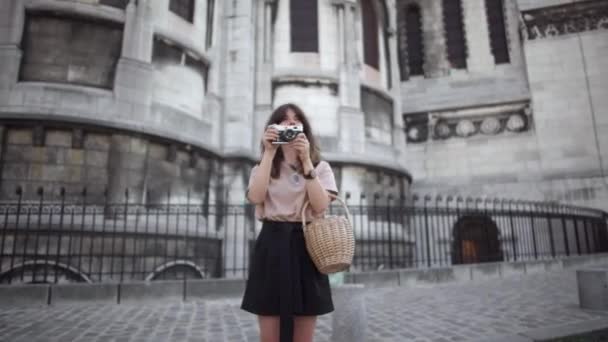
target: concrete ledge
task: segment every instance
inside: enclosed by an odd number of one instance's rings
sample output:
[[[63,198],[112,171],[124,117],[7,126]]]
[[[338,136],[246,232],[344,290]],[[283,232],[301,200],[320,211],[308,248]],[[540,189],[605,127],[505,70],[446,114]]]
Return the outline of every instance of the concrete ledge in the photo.
[[[452,267],[448,267],[431,269],[413,270],[403,270],[399,271],[399,276],[400,286],[408,287],[429,286],[436,284],[455,282],[465,282],[471,280],[471,268],[467,266],[456,266]]]
[[[4,307],[7,306],[44,306],[48,305],[49,299],[50,286],[45,284],[31,284],[27,285],[0,285],[0,306]]]
[[[478,280],[483,280],[498,279],[502,277],[501,269],[502,267],[502,263],[487,263],[481,264],[471,265],[471,276],[473,281]]]
[[[123,283],[119,285],[119,303],[137,302],[144,300],[169,300],[182,301],[184,297],[184,281],[172,281],[167,281],[142,282],[132,283]]]
[[[206,280],[187,280],[186,283],[184,296],[185,300],[189,300],[211,298],[236,297],[241,295],[244,293],[246,281],[243,279],[212,279]]]
[[[495,342],[535,342],[531,338],[515,334],[508,334],[506,335],[501,335],[491,336],[485,337],[481,339],[473,340],[470,342],[486,342],[490,341]]]
[[[519,276],[517,275],[522,276],[526,274],[526,263],[524,262],[515,262],[511,263],[504,263],[502,264],[501,277]]]
[[[562,259],[561,261],[564,269],[570,268],[574,268],[588,266],[600,263],[605,259],[603,256],[599,258],[594,258],[588,254],[583,256],[574,256]]]
[[[597,319],[584,322],[575,323],[539,328],[526,331],[516,334],[512,334],[492,336],[488,336],[473,342],[484,342],[488,341],[497,342],[559,342],[565,339],[576,338],[571,341],[605,341],[608,334],[608,320],[604,319]]]
[[[57,304],[73,302],[89,302],[118,303],[118,283],[99,283],[87,284],[65,284],[57,286],[52,286],[52,295],[50,301],[51,304]]]
[[[545,270],[547,272],[559,271],[563,269],[563,263],[560,261],[562,260],[546,260],[545,262],[544,260]]]
[[[596,334],[608,334],[608,320],[604,318],[600,319],[592,320],[584,322],[547,327],[530,330],[520,334],[536,342],[547,342],[570,337],[585,336]],[[599,339],[589,339],[589,341],[602,341]]]
[[[384,271],[367,272],[355,273],[351,274],[348,278],[349,282],[359,284],[364,284],[367,288],[399,286],[399,270],[386,270]]]
[[[66,284],[38,285],[32,284],[0,285],[0,306],[20,305],[19,306],[56,304],[68,302],[94,301],[108,303],[116,303],[135,302],[145,300],[170,300],[177,301],[207,298],[238,297],[244,293],[245,279],[202,279],[200,280],[187,280],[140,282],[117,284]],[[361,284],[368,288],[404,286],[405,287],[427,287],[447,283],[463,283],[486,279],[494,279],[525,274],[542,273],[574,267],[574,265],[592,265],[584,267],[592,268],[596,265],[608,265],[608,253],[552,260],[528,261],[463,265],[448,267],[421,269],[407,269],[385,270],[376,272],[344,273],[344,284]],[[341,291],[339,286],[332,286],[337,291]]]
[[[561,260],[541,260],[539,261],[527,261],[523,262],[525,265],[525,270],[526,274],[532,274],[548,272],[562,270],[562,264]]]

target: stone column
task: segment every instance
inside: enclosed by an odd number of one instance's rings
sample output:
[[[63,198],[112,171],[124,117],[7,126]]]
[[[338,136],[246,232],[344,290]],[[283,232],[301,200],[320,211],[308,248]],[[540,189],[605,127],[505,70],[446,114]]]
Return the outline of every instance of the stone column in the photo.
[[[447,76],[450,68],[447,53],[447,41],[446,43],[442,6],[440,1],[423,1],[419,3],[422,13],[423,38],[425,51],[424,56],[424,67],[425,77],[431,78]]]
[[[363,284],[346,284],[333,287],[332,289],[336,311],[333,313],[332,326],[332,332],[331,341],[338,342],[360,342],[367,341],[366,335],[367,325],[367,318],[364,294],[365,290]]]
[[[137,33],[139,26],[137,22],[136,24],[137,19],[136,12],[136,7],[134,1],[130,1],[125,10],[125,22],[123,35],[122,50],[122,57],[137,59],[137,48],[136,43],[138,39]]]
[[[25,20],[25,9],[23,1],[8,1],[6,5],[6,14],[10,14],[10,16],[6,22],[9,25],[7,35],[8,39],[7,43],[14,45],[19,45],[21,41],[23,32],[23,27]]]
[[[339,55],[338,58],[338,62],[340,66],[344,65],[346,63],[345,44],[345,13],[343,4],[339,3],[335,3],[337,14],[338,29],[337,31],[338,47],[338,51]]]
[[[523,43],[520,38],[520,19],[519,17],[520,13],[516,2],[512,1],[505,1],[504,6],[505,28],[510,56],[511,64],[517,66],[525,66],[522,48]],[[525,74],[525,71],[522,67],[522,70]]]
[[[339,25],[338,31],[340,48],[340,55],[338,68],[339,72],[339,87],[340,105],[337,115],[339,121],[338,124],[339,138],[338,151],[345,153],[362,153],[364,149],[365,135],[364,115],[361,111],[360,106],[360,73],[361,65],[359,59],[357,45],[360,41],[356,39],[356,23],[355,16],[357,12],[357,3],[353,0],[334,0],[333,4],[337,9],[337,21]]]
[[[478,72],[491,71],[494,67],[494,58],[491,52],[487,15],[485,5],[485,0],[466,0],[461,2],[463,11],[463,18],[466,41],[468,49],[467,68],[471,73]]]
[[[130,107],[132,111],[139,113],[144,113],[149,112],[150,108],[153,83],[153,69],[151,65],[152,51],[153,31],[151,25],[151,15],[150,4],[148,0],[139,0],[137,6],[134,0],[131,0],[126,9],[126,19],[123,35],[123,44],[122,55],[118,62],[116,73],[114,90],[116,94],[116,98],[124,103],[126,107]],[[119,113],[123,115],[129,115],[126,113]]]
[[[261,3],[256,10],[257,14],[257,18],[263,18],[256,25],[257,36],[256,47],[257,60],[256,67],[256,77],[255,81],[256,87],[255,92],[256,96],[255,101],[254,117],[252,123],[253,134],[251,135],[252,141],[252,149],[256,155],[259,149],[259,143],[265,122],[269,116],[272,109],[272,84],[273,62],[273,14],[276,4],[276,0],[266,0]]]
[[[22,55],[22,51],[19,47],[22,38],[25,10],[21,1],[0,1],[0,65],[3,71],[0,75],[0,89],[10,89],[18,80],[18,71]]]
[[[344,68],[341,69],[346,72],[346,88],[348,96],[345,105],[353,107],[360,107],[360,71],[362,66],[357,45],[361,43],[361,39],[357,39],[358,28],[356,26],[357,21],[356,16],[359,11],[357,3],[352,0],[344,0],[345,16],[345,23],[344,38],[345,44],[344,48],[345,54],[345,61]]]
[[[264,3],[263,24],[264,24],[263,28],[264,32],[263,41],[264,46],[263,49],[264,53],[263,58],[263,62],[267,63],[271,61],[272,51],[272,26],[273,8],[275,5],[275,0],[265,0]]]
[[[389,89],[393,99],[393,148],[398,152],[405,151],[405,139],[404,128],[401,105],[401,86],[399,67],[398,40],[396,19],[397,17],[395,1],[389,1],[389,16],[387,24],[386,33],[388,36],[388,40],[389,60],[391,64],[392,89]]]

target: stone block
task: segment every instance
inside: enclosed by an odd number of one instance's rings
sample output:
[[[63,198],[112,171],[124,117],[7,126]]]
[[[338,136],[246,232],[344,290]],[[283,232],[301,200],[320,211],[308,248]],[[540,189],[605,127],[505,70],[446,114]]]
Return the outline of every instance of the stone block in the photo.
[[[71,141],[71,132],[67,131],[61,131],[51,130],[46,132],[45,143],[46,146],[71,147],[72,142]]]
[[[104,151],[90,151],[90,150],[85,152],[85,162],[87,166],[92,166],[103,167],[107,166],[108,160],[108,153]]]
[[[599,310],[608,310],[608,265],[604,265],[580,269],[576,271],[577,276],[578,294],[580,307],[584,309]]]
[[[44,158],[44,162],[50,164],[65,164],[66,149],[62,147],[45,147],[43,151],[45,155]]]
[[[148,141],[144,139],[138,138],[131,138],[130,145],[130,152],[137,154],[144,155],[147,153],[148,149]]]
[[[65,162],[68,164],[77,165],[83,165],[84,163],[84,152],[83,150],[75,149],[70,149],[66,150]]]
[[[19,306],[44,306],[48,305],[49,285],[27,284],[29,285],[4,285],[0,286],[0,307]]]
[[[31,129],[9,129],[7,136],[7,144],[22,145],[33,145],[33,133]]]
[[[179,301],[183,300],[184,292],[185,282],[181,281],[153,281],[151,282],[145,282],[123,283],[119,285],[119,303],[123,303],[136,302],[148,300],[153,301],[166,300]]]
[[[106,168],[102,167],[89,167],[85,169],[86,176],[86,180],[90,182],[99,183],[106,183],[108,179],[108,172]]]
[[[110,304],[113,303],[117,303],[118,297],[118,284],[108,283],[99,283],[93,284],[86,283],[82,284],[70,284],[52,285],[51,294],[52,292],[50,303],[53,304],[73,303],[82,302],[101,302]]]
[[[200,280],[186,280],[185,299],[187,300],[202,299],[215,298],[236,297],[240,296],[244,293],[245,287],[245,280],[241,279],[204,279]]]
[[[17,163],[6,163],[2,171],[2,175],[3,179],[22,179],[28,175],[28,170],[29,168],[27,164]]]
[[[88,150],[103,151],[108,151],[110,144],[110,137],[107,135],[98,134],[90,133],[86,133],[84,141],[84,149]]]

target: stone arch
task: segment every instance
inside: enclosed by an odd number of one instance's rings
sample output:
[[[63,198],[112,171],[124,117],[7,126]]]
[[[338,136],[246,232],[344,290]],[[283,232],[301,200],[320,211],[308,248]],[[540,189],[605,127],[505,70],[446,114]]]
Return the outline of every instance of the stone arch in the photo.
[[[463,264],[504,261],[500,243],[500,232],[496,224],[491,217],[484,215],[475,214],[469,215],[461,216],[453,226],[452,255],[452,264]]]
[[[45,260],[39,259],[37,260],[29,260],[23,263],[16,264],[11,268],[1,273],[0,274],[0,283],[4,283],[8,282],[15,283],[45,283],[55,282],[55,274],[57,274],[58,280],[60,276],[62,280],[57,282],[74,282],[79,283],[81,282],[90,283],[94,282],[83,272],[71,266],[51,260]],[[34,277],[34,272],[39,275],[44,274],[45,271],[48,278],[41,281],[38,280],[38,276]]]
[[[194,263],[190,261],[186,260],[174,260],[176,261],[171,261],[157,267],[154,271],[150,273],[146,276],[145,280],[148,281],[156,280],[160,278],[167,277],[171,271],[178,273],[178,272],[192,275],[187,278],[197,278],[201,279],[206,278],[206,273],[202,270]],[[163,278],[166,279],[173,279],[171,278]]]

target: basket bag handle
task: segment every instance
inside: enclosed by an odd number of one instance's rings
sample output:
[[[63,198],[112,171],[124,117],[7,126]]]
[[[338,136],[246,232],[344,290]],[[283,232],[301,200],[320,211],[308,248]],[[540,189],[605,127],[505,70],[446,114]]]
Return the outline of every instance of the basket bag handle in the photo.
[[[352,222],[350,212],[344,201],[339,197],[333,194],[329,194],[330,198],[338,200],[341,204],[344,209],[345,209],[346,217],[348,221],[351,225],[352,227]],[[303,229],[306,229],[306,210],[310,202],[308,199],[304,204],[302,208],[301,214]]]

